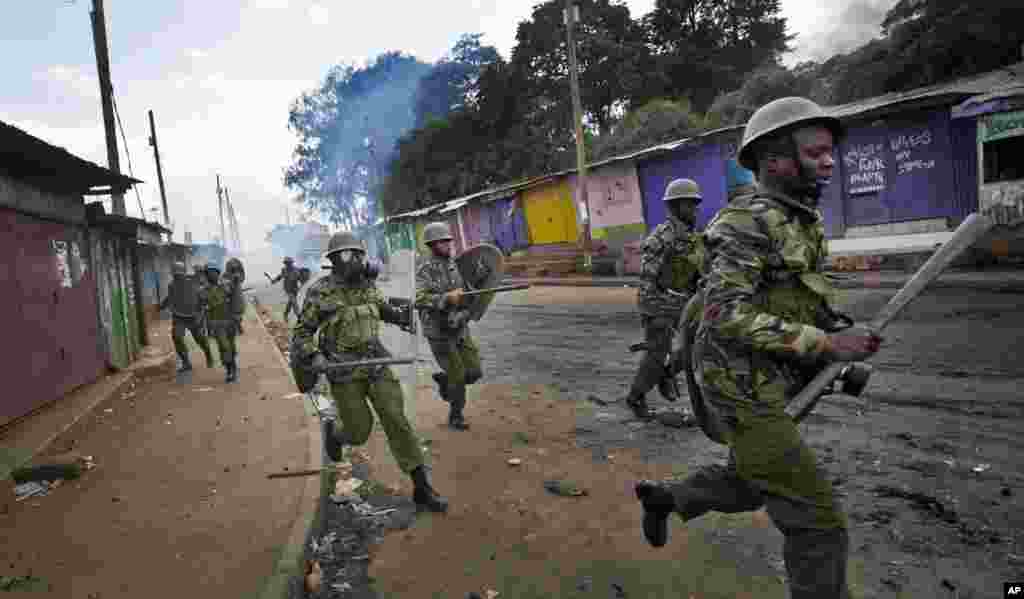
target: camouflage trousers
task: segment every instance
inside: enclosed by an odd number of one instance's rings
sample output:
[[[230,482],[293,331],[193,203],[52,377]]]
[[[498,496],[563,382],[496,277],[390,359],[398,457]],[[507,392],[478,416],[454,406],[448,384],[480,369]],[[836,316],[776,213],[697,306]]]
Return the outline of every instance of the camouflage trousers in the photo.
[[[372,432],[374,420],[371,404],[385,432],[391,452],[401,470],[407,474],[425,462],[420,442],[405,414],[403,393],[400,384],[389,369],[383,369],[384,376],[355,378],[343,383],[330,383],[331,394],[339,416],[344,443],[354,445],[364,445]]]
[[[220,357],[222,365],[226,366],[235,362],[237,355],[237,330],[235,321],[225,321],[211,322],[209,326],[209,333],[216,343]]]
[[[483,376],[479,350],[468,331],[460,335],[441,338],[427,337],[434,357],[444,372],[449,402],[455,407],[460,408],[465,404],[466,392],[466,386],[476,383]]]
[[[729,465],[704,468],[681,482],[670,485],[678,511],[685,521],[709,512],[736,513],[766,508],[773,521],[785,537],[784,556],[792,598],[840,599],[847,596],[846,567],[849,543],[846,518],[826,472],[818,464],[814,453],[802,438],[796,424],[784,411],[786,396],[782,394],[766,394],[763,388],[752,402],[747,398],[731,398],[725,384],[716,386],[701,384],[701,390],[706,402],[720,405],[731,404],[734,409],[725,427],[730,448]]]
[[[672,339],[675,326],[678,320],[678,316],[656,315],[642,315],[641,321],[645,331],[645,342],[647,349],[634,379],[630,393],[636,397],[643,397],[663,379],[667,373],[664,366],[666,358],[671,350]]]
[[[287,292],[288,299],[284,311],[284,318],[287,322],[290,313],[294,314],[297,319],[300,317],[299,306],[297,300],[297,292]]]
[[[176,315],[172,317],[172,339],[176,352],[184,363],[189,363],[189,352],[185,337],[186,333],[190,333],[197,344],[206,357],[208,362],[212,360],[208,339],[203,330],[199,319],[192,317],[181,317]]]

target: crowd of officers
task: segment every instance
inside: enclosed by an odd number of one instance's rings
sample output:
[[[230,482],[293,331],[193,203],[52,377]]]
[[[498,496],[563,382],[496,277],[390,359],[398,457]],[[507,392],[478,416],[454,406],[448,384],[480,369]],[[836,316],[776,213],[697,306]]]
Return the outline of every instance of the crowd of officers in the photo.
[[[177,373],[184,374],[193,370],[185,336],[188,332],[205,356],[207,368],[214,368],[215,364],[208,339],[213,339],[217,346],[220,359],[226,373],[225,382],[230,383],[238,380],[239,375],[236,337],[244,332],[242,322],[245,309],[245,301],[242,286],[245,279],[244,267],[236,257],[228,260],[224,273],[215,262],[210,262],[204,267],[195,265],[192,276],[186,276],[186,265],[182,262],[176,262],[172,268],[172,280],[168,288],[168,294],[160,304],[160,310],[170,309],[172,317],[172,338],[180,363]]]
[[[789,97],[762,106],[746,125],[738,156],[739,163],[757,175],[755,192],[732,200],[700,233],[694,228],[702,191],[692,179],[671,181],[664,196],[669,218],[644,241],[639,305],[648,350],[625,401],[638,419],[651,418],[645,395],[656,386],[668,400],[679,396],[673,381],[684,365],[675,362],[670,348],[690,297],[700,294],[699,324],[688,362],[717,436],[730,450],[728,463],[702,468],[681,482],[639,481],[634,489],[643,509],[642,529],[649,543],[657,548],[667,543],[667,518],[674,512],[687,521],[711,511],[734,513],[765,508],[784,536],[784,556],[792,598],[838,599],[847,596],[846,565],[849,541],[846,518],[831,484],[785,408],[788,401],[829,362],[860,362],[878,351],[882,338],[861,327],[835,328],[828,321],[832,289],[820,270],[826,251],[819,199],[833,172],[833,152],[844,131],[839,122],[808,99]],[[375,284],[377,267],[366,259],[366,246],[350,232],[333,235],[326,254],[333,271],[310,286],[292,334],[290,358],[301,391],[311,390],[320,374],[326,374],[339,420],[324,419],[325,451],[336,461],[342,459],[342,446],[365,444],[373,427],[372,405],[385,432],[394,458],[413,481],[415,504],[434,511],[445,512],[449,503],[433,489],[421,445],[404,411],[402,389],[390,366],[373,363],[335,367],[339,364],[391,358],[378,336],[382,322],[410,329],[412,313],[388,302]],[[479,351],[464,320],[446,318],[463,305],[464,283],[452,255],[452,236],[446,223],[431,223],[423,232],[431,257],[417,269],[415,308],[441,372],[434,375],[442,399],[449,403],[448,425],[466,431],[466,387],[482,378]],[[233,311],[241,283],[209,264],[195,286],[185,284],[184,267],[178,264],[168,300],[174,314],[174,339],[185,371],[191,368],[183,341],[184,331],[190,330],[213,366],[203,328],[216,337],[229,381],[238,378],[234,342],[240,313]],[[297,288],[289,270],[271,282],[284,279],[291,312],[295,310]]]

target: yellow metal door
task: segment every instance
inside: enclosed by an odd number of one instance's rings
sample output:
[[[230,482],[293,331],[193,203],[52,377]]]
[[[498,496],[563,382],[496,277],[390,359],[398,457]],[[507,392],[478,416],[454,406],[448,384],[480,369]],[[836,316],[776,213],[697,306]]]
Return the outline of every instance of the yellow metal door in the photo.
[[[550,244],[575,242],[577,238],[577,229],[575,208],[573,204],[568,181],[565,180],[528,190],[523,195],[523,202],[531,244]]]

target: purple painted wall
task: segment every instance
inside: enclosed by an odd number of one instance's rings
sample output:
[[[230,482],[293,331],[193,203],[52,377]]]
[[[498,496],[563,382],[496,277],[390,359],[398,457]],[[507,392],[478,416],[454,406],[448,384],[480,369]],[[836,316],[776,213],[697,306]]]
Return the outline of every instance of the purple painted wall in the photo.
[[[950,122],[948,109],[891,118],[881,125],[855,124],[849,128],[848,136],[840,146],[841,166],[841,185],[846,204],[844,218],[846,226],[868,225],[931,218],[956,217]]]
[[[699,207],[697,227],[701,230],[716,212],[726,204],[727,200],[726,162],[722,155],[724,150],[720,143],[707,143],[682,148],[663,156],[640,162],[637,168],[643,204],[644,219],[649,233],[667,218],[662,198],[665,188],[671,180],[684,177],[695,180],[701,187],[703,200]]]
[[[485,214],[491,221],[491,230],[495,244],[505,252],[511,251],[529,246],[528,236],[524,216],[515,196],[510,196],[484,204]]]

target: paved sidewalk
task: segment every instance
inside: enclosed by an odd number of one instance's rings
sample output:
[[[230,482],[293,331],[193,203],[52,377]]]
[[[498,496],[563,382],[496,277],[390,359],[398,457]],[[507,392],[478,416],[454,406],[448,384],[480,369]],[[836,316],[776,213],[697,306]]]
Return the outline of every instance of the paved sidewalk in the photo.
[[[42,496],[16,503],[9,487],[4,487],[0,515],[5,541],[0,549],[0,575],[37,577],[49,586],[49,594],[36,592],[30,596],[98,598],[126,597],[283,597],[319,498],[319,477],[267,479],[267,473],[320,467],[318,421],[295,388],[281,356],[251,307],[246,314],[246,334],[239,337],[240,382],[225,385],[223,368],[206,369],[200,352],[193,352],[194,373],[180,380],[170,372],[137,380],[134,390],[120,392],[100,403],[48,446],[45,455],[72,450],[92,457],[98,467]],[[152,325],[149,338],[155,346],[170,352],[169,320]],[[3,443],[19,447],[17,438],[5,438]]]
[[[952,288],[970,290],[988,290],[1024,293],[1024,269],[993,269],[989,270],[953,270],[943,273],[932,286],[936,288]],[[639,287],[641,278],[633,276],[583,276],[574,275],[562,277],[505,278],[502,284],[513,284],[526,283],[539,286],[587,286],[610,287]],[[908,281],[912,273],[893,271],[864,271],[860,272],[829,273],[834,276],[838,287],[851,289],[860,288],[884,288],[899,289]]]

